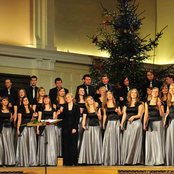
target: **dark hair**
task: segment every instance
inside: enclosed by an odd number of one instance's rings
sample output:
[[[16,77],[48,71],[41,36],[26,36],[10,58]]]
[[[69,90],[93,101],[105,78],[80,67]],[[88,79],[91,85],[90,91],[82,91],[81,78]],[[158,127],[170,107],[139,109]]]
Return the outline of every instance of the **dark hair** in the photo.
[[[102,77],[106,77],[109,78],[109,75],[107,74],[103,74]]]
[[[10,80],[11,84],[12,83],[10,79],[8,78],[6,79],[5,78],[5,82],[7,80]]]
[[[128,79],[130,84],[130,81],[128,77],[129,76],[123,76],[123,77],[120,84],[122,85],[120,86],[124,86],[124,81],[127,77]]]
[[[51,101],[51,100],[49,95],[44,95],[43,100],[42,107],[45,109],[44,99],[47,98],[49,98],[50,99],[49,106],[50,104],[50,108],[52,108]]]
[[[0,99],[1,102],[3,99],[7,99],[9,101],[8,97],[6,96],[2,97]],[[3,110],[2,104],[0,102],[0,110]],[[8,111],[9,109],[8,104],[7,106]]]
[[[86,74],[83,76],[83,80],[85,80],[86,77],[90,77],[90,78],[92,77],[88,74]]]
[[[29,100],[27,96],[24,96],[22,99],[21,103],[23,104],[21,105],[23,110],[24,115],[26,115],[26,112],[23,102],[24,99],[27,98],[29,102]],[[33,110],[30,106],[30,103],[28,103],[28,108],[31,114],[32,112],[32,115],[34,111]]]
[[[55,81],[56,84],[56,81],[61,81],[62,83],[62,79],[60,78],[56,78]]]
[[[33,80],[31,79],[36,78],[37,81],[37,76],[33,75],[34,76],[31,76],[30,80]]]
[[[24,89],[20,89],[18,92],[18,95],[17,104],[20,104],[20,99],[19,92],[22,90],[23,90],[25,94],[24,97],[26,97],[26,90]],[[22,104],[22,101],[21,102]]]
[[[154,73],[152,72],[154,71],[151,70],[147,71],[146,75],[149,71],[152,75]]]
[[[81,88],[78,89],[78,92],[76,94],[76,98],[75,96],[77,104],[79,101],[80,103],[79,90],[82,88],[83,89],[85,89],[81,87]],[[86,98],[86,96],[85,91],[83,96],[84,102]]]
[[[167,76],[166,74],[166,79],[168,77],[174,79],[174,76],[172,74],[168,74]]]
[[[147,101],[148,96],[147,89],[146,92],[145,101]],[[149,86],[146,88],[152,90],[154,88],[150,86]]]

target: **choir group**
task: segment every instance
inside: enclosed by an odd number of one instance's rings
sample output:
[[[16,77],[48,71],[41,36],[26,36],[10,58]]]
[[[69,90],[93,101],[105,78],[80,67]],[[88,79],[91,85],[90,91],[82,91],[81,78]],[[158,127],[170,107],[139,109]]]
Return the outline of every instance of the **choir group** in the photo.
[[[135,86],[130,85],[128,77],[123,77],[121,88],[118,91],[113,84],[110,84],[107,74],[102,75],[102,83],[98,85],[96,89],[90,85],[91,81],[90,75],[86,74],[83,78],[83,84],[78,86],[74,97],[67,89],[62,87],[62,78],[55,78],[55,88],[51,88],[47,96],[43,87],[37,87],[37,76],[31,76],[31,86],[26,89],[20,89],[18,93],[12,86],[10,79],[5,79],[5,88],[0,91],[1,100],[0,115],[0,166],[42,166],[46,163],[51,166],[57,166],[57,157],[63,157],[63,164],[66,165],[113,165],[134,165],[138,164],[151,165],[174,165],[174,92],[173,75],[166,75],[166,85],[154,78],[153,74],[150,70],[147,74],[147,81],[142,88],[143,94],[141,100],[138,91]],[[37,119],[37,120],[62,119],[62,121],[55,124],[33,127],[26,126],[26,124]],[[46,156],[44,146],[45,138],[48,143],[46,146]]]

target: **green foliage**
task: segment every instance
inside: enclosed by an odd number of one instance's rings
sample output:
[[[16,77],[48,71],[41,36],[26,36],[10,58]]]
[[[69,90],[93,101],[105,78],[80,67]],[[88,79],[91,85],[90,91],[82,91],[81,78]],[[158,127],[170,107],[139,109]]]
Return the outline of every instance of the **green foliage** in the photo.
[[[93,64],[90,68],[91,75],[94,85],[97,85],[101,79],[102,74],[107,73],[110,78],[110,82],[115,84],[119,88],[119,83],[124,76],[129,76],[130,81],[134,84],[136,84],[137,88],[140,89],[146,78],[146,73],[144,69],[143,61],[148,60],[150,56],[146,53],[157,47],[159,39],[162,35],[163,30],[155,36],[154,40],[150,39],[148,41],[146,40],[149,35],[142,39],[139,36],[138,30],[141,28],[142,22],[145,18],[141,16],[143,12],[141,14],[137,14],[138,5],[135,5],[135,0],[118,0],[118,6],[116,7],[116,11],[111,12],[108,10],[101,4],[102,8],[103,8],[102,15],[104,18],[104,23],[100,24],[97,30],[97,35],[88,36],[99,50],[107,52],[109,55],[109,59],[103,59],[99,58],[93,60]]]

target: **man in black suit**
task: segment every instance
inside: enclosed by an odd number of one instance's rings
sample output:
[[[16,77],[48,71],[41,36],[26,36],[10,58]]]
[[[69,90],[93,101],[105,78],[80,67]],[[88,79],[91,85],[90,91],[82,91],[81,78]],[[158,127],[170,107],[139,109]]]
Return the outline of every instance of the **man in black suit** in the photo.
[[[157,87],[160,91],[160,89],[163,84],[162,82],[155,79],[152,71],[148,71],[147,74],[147,79],[148,79],[146,83],[146,84],[143,85],[143,97],[142,95],[143,99],[144,99],[146,95],[147,89],[147,87],[150,87],[148,86],[153,87]]]
[[[91,78],[89,74],[85,74],[83,77],[83,82],[85,82],[81,85],[77,86],[76,92],[76,96],[75,94],[77,100],[77,95],[80,88],[83,88],[85,92],[85,95],[88,96],[93,96],[91,97],[95,98],[95,91],[94,87],[90,85],[91,81]]]
[[[26,88],[26,93],[29,100],[30,105],[34,105],[37,97],[37,93],[38,87],[36,86],[37,82],[37,78],[34,74],[32,77],[31,75],[30,82],[31,86],[28,88]]]
[[[114,84],[110,84],[109,81],[109,76],[107,74],[103,74],[102,77],[102,83],[99,85],[98,86],[96,92],[99,96],[99,89],[102,85],[103,86],[106,88],[107,92],[108,90],[111,91],[115,98],[116,96],[116,90]]]
[[[57,94],[58,90],[62,87],[62,79],[61,78],[57,78],[56,77],[55,82],[56,87],[51,89],[50,88],[49,94],[51,101],[52,105],[53,103],[56,99],[57,98]],[[69,90],[65,88],[64,87],[65,91],[65,94],[69,93]]]
[[[173,75],[169,74],[167,75],[166,76],[166,81],[168,85],[168,90],[171,84],[174,84],[174,79]]]
[[[129,78],[126,76],[124,76],[121,84],[121,87],[119,91],[119,100],[122,106],[125,104],[126,104],[127,100],[127,94],[129,91],[129,90],[134,88],[134,86],[132,85],[130,85]]]
[[[6,79],[5,82],[5,88],[0,91],[0,96],[3,97],[8,97],[9,103],[9,107],[11,108],[13,103],[15,103],[17,101],[18,97],[18,92],[12,87],[12,83],[10,79]]]

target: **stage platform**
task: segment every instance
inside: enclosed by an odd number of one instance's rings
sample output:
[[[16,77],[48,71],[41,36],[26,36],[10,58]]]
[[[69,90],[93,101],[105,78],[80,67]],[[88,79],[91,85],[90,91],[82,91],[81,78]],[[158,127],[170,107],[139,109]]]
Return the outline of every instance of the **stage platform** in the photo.
[[[73,167],[62,166],[62,159],[59,159],[58,162],[58,166],[54,167],[47,167],[47,174],[135,174],[133,173],[140,174],[151,174],[155,173],[156,174],[160,174],[167,173],[174,174],[174,166],[145,166],[141,165],[131,166],[71,166]],[[44,174],[45,172],[45,168],[43,167],[1,167],[0,170],[0,174],[4,172],[7,173],[11,173],[19,171],[23,172],[23,174]]]

